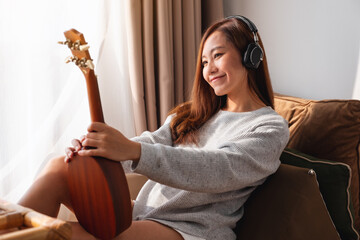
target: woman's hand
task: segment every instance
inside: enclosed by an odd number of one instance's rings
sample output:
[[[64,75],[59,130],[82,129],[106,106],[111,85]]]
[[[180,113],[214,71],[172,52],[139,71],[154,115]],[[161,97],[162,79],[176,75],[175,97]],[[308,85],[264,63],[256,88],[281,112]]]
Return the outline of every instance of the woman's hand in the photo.
[[[74,139],[72,142],[73,147],[67,148],[65,161],[69,161],[73,157],[75,153],[81,156],[94,156],[103,157],[114,161],[118,161],[129,160],[138,161],[140,157],[141,153],[141,144],[130,140],[124,136],[121,132],[103,123],[96,122],[91,124],[88,128],[88,133],[83,137],[79,140]]]
[[[85,136],[83,136],[79,139],[81,140],[75,139],[73,139],[71,143],[74,146],[72,147],[68,147],[65,149],[65,153],[66,155],[64,160],[66,163],[69,162],[82,147],[82,143],[80,143],[84,140]]]

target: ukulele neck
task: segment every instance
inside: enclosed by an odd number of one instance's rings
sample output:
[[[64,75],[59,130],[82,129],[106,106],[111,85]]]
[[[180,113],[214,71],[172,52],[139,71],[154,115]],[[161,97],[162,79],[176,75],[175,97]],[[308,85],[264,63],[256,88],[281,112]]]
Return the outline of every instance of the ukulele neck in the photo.
[[[84,72],[84,70],[82,71],[85,77],[86,81],[89,105],[91,121],[94,122],[100,122],[104,123],[104,119],[101,102],[97,78],[93,70],[86,69]]]

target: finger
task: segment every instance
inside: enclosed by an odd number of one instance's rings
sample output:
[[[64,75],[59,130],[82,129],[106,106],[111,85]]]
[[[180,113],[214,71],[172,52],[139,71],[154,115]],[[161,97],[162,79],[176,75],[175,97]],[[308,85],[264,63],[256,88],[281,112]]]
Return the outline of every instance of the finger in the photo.
[[[89,131],[87,132],[96,132],[103,131],[105,129],[106,125],[105,123],[98,122],[94,122],[90,124],[87,130]]]
[[[74,149],[69,147],[65,149],[65,152],[66,156],[71,157],[71,156],[73,153],[72,149],[73,150]]]
[[[81,150],[78,152],[76,153],[80,156],[100,156],[97,149],[84,149],[82,150]]]
[[[75,149],[70,147],[69,147],[65,149],[65,155],[66,153],[65,160],[63,161],[67,162],[71,161],[70,160],[74,155]]]
[[[81,144],[80,140],[76,139],[73,139],[71,142],[71,143],[73,146],[75,150],[76,151],[80,150],[82,146],[82,142]]]
[[[68,163],[73,159],[68,157],[69,156],[65,156],[64,161],[66,163]]]
[[[79,139],[80,143],[81,142],[86,138],[86,135],[82,135]]]
[[[100,140],[101,138],[100,139],[100,134],[95,132],[90,132],[86,134],[85,138],[88,139],[93,139]]]
[[[82,143],[82,144],[83,147],[87,147],[96,148],[100,146],[101,142],[95,139],[86,138]]]

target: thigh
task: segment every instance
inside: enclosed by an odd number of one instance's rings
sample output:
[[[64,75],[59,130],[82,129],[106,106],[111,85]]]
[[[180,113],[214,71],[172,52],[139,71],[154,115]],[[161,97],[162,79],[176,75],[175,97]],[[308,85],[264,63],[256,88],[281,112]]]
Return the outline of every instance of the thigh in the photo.
[[[64,203],[70,210],[71,207],[68,189],[67,178],[66,176],[67,172],[66,164],[64,161],[64,156],[59,156],[61,157],[54,158],[49,161],[41,172],[28,190],[24,195],[19,201],[18,204],[30,208],[47,215],[54,217],[56,217],[61,203]]]
[[[144,220],[146,221],[133,221],[131,226],[125,231],[115,238],[115,240],[183,240],[182,236],[178,232],[171,228],[156,222],[152,221]],[[95,238],[88,233],[81,227],[79,223],[72,223],[72,239],[83,240],[81,239],[95,240]]]
[[[176,231],[173,229],[164,225],[154,221],[145,220],[143,221],[133,221],[132,224],[129,229],[128,229],[121,234],[115,239],[119,240],[174,240],[183,240],[182,236]]]

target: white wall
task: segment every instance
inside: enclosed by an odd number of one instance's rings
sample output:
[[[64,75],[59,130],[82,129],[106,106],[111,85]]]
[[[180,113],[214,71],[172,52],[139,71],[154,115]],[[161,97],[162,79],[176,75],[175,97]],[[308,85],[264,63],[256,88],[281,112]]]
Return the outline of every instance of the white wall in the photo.
[[[239,14],[247,16],[256,24],[264,43],[268,60],[274,91],[280,93],[306,98],[317,99],[323,99],[336,98],[341,99],[358,98],[354,86],[360,86],[360,77],[355,76],[360,72],[360,20],[360,0],[252,0],[224,0],[224,16]],[[356,77],[358,82],[355,84]]]

